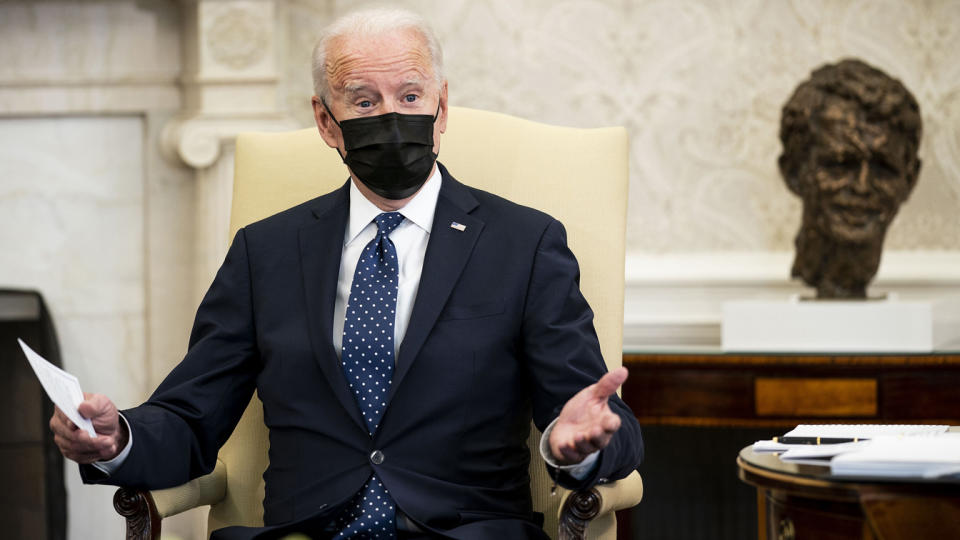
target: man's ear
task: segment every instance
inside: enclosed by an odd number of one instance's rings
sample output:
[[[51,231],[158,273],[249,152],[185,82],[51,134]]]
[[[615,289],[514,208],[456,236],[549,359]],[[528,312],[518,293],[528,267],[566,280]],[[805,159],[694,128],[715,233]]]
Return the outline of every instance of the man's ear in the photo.
[[[321,136],[327,145],[332,148],[339,150],[342,138],[339,128],[336,124],[319,97],[313,96],[311,100],[315,121]]]
[[[903,200],[906,201],[909,197],[913,190],[916,185],[920,170],[923,161],[917,156],[909,176],[908,187],[906,192],[904,195]]]
[[[441,134],[446,132],[448,105],[448,83],[444,79],[439,96],[439,113],[437,122],[437,126]]]
[[[788,155],[785,150],[779,157],[777,161],[781,176],[790,191],[802,197],[803,195],[801,185],[799,178],[800,173],[796,158]]]

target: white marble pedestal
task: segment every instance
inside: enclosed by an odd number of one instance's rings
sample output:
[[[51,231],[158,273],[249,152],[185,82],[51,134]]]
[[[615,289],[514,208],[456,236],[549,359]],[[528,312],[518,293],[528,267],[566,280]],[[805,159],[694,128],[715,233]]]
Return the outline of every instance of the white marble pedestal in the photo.
[[[857,301],[831,300],[803,300],[796,296],[786,301],[753,300],[731,301],[723,303],[722,324],[722,349],[729,352],[765,351],[772,352],[928,352],[960,345],[960,297],[904,301],[891,294],[886,299]]]

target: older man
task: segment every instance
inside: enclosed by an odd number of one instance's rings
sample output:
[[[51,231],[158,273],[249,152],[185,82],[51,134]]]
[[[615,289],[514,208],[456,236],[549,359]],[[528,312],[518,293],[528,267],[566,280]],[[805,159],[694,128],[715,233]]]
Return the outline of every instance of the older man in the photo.
[[[208,472],[255,389],[262,400],[270,438],[270,465],[265,473],[264,528],[221,528],[216,538],[271,538],[298,531],[320,538],[545,538],[531,505],[525,441],[531,417],[547,434],[542,451],[558,481],[572,489],[627,475],[642,459],[642,440],[634,416],[614,392],[627,376],[623,369],[606,374],[588,307],[578,288],[578,266],[565,244],[563,226],[546,215],[458,183],[436,160],[447,119],[447,91],[440,46],[422,20],[408,12],[378,10],[349,15],[328,27],[315,52],[313,106],[320,135],[343,159],[352,175],[343,188],[241,229],[197,314],[188,353],[147,402],[120,415],[105,396],[91,396],[79,410],[94,421],[99,437],[91,439],[58,412],[50,422],[64,455],[81,463],[85,481],[154,488],[173,486]]]

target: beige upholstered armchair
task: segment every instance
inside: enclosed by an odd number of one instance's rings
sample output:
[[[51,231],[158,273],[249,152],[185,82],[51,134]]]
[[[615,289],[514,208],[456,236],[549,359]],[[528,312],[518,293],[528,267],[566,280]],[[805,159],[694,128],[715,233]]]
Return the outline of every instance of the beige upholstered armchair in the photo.
[[[439,158],[459,181],[545,211],[565,223],[569,243],[581,266],[581,289],[594,310],[603,354],[610,368],[621,366],[625,237],[628,173],[627,138],[624,128],[578,129],[550,126],[495,113],[452,107]],[[197,506],[210,505],[209,531],[229,525],[262,525],[263,473],[266,467],[268,441],[260,400],[255,396],[229,441],[223,446],[214,472],[179,487],[149,492],[120,489],[115,496],[116,510],[127,518],[128,538],[158,538],[161,519]],[[244,225],[341,186],[348,175],[336,152],[324,145],[315,128],[285,133],[251,133],[238,137],[230,235]],[[616,536],[615,511],[636,506],[643,494],[642,480],[636,472],[621,481],[580,492],[551,491],[552,483],[537,451],[540,435],[533,427],[529,445],[533,452],[530,471],[534,508],[545,514],[545,529],[552,538],[570,539],[581,538],[613,540]]]

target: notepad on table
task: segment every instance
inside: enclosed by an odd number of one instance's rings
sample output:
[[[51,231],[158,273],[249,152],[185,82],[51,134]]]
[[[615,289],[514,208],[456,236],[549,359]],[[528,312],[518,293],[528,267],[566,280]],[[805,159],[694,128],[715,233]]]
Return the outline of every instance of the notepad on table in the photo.
[[[865,441],[880,436],[902,436],[931,435],[945,433],[950,426],[940,425],[892,424],[888,425],[860,424],[802,424],[780,437],[776,437],[772,440],[758,441],[753,444],[753,451],[763,453],[767,452],[782,453],[781,458],[786,461],[807,462],[822,460],[822,464],[826,465],[826,460],[833,456],[856,448],[847,444]],[[822,448],[810,448],[811,444]]]
[[[890,424],[886,425],[860,424],[801,424],[781,437],[777,438],[778,442],[789,444],[820,444],[854,442],[884,436],[902,436],[929,435],[945,433],[950,427],[946,425]]]
[[[855,451],[838,455],[830,461],[831,473],[835,475],[898,478],[933,478],[954,476],[960,479],[960,433],[944,433],[932,436],[902,437],[891,437],[883,436],[874,438]]]

